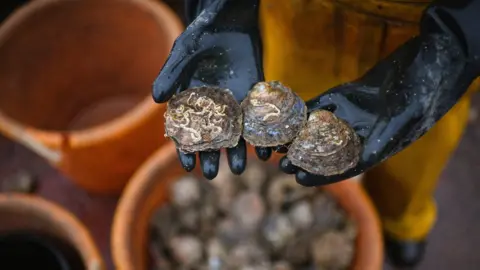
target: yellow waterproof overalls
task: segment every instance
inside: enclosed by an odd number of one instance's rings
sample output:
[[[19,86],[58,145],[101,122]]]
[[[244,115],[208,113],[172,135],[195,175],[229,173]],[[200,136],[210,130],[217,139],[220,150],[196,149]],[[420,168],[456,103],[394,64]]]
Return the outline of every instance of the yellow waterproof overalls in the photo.
[[[336,85],[356,79],[400,45],[418,33],[418,24],[423,10],[430,1],[424,0],[395,1],[391,0],[262,0],[260,16],[264,50],[264,62],[266,80],[280,80],[287,84],[303,98],[307,100]],[[440,175],[450,156],[457,146],[467,123],[471,94],[470,90],[447,115],[443,118],[424,136],[403,151],[368,172],[364,181],[365,186],[372,198],[379,212],[385,232],[393,239],[404,240],[421,240],[425,238],[435,222],[436,210],[433,193]]]

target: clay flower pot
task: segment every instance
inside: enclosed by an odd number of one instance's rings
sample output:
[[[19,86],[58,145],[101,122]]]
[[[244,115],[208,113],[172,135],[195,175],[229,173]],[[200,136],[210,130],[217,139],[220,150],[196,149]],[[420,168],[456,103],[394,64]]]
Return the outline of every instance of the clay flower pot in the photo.
[[[14,140],[23,144],[48,160],[79,185],[88,191],[106,194],[119,194],[129,177],[142,162],[165,142],[163,123],[164,105],[155,104],[151,97],[151,86],[169,53],[174,41],[183,29],[180,19],[165,4],[151,0],[34,0],[16,11],[0,26],[0,125],[0,132]]]
[[[151,156],[134,175],[124,191],[123,195],[119,202],[113,221],[111,249],[115,266],[120,270],[143,270],[148,269],[148,262],[149,254],[147,250],[148,240],[149,223],[152,215],[157,208],[168,200],[167,195],[168,186],[185,173],[177,159],[175,146],[170,143]],[[326,191],[332,194],[340,204],[358,224],[359,233],[356,245],[356,253],[352,269],[369,270],[381,269],[383,265],[383,243],[378,218],[370,201],[358,183],[351,181],[346,181],[336,184],[325,186]],[[271,162],[277,162],[279,159],[273,158]]]
[[[3,259],[0,268],[6,267],[6,263],[12,258],[19,257],[29,261],[39,269],[74,269],[78,269],[78,264],[84,264],[84,269],[93,270],[101,270],[105,267],[99,252],[86,228],[71,214],[59,206],[35,196],[2,193],[0,197],[0,255]],[[36,252],[27,253],[32,250]]]

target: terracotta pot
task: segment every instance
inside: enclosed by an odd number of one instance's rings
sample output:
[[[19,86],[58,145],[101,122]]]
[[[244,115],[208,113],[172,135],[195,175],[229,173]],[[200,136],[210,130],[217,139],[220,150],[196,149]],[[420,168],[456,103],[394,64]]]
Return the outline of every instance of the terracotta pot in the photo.
[[[0,194],[0,234],[5,235],[10,233],[14,233],[19,231],[52,236],[73,247],[82,259],[86,269],[91,270],[100,270],[105,269],[104,263],[96,246],[88,231],[80,221],[70,213],[59,206],[38,197],[29,195],[5,194]]]
[[[164,105],[155,104],[151,97],[151,85],[162,66],[176,38],[184,28],[177,16],[162,2],[147,0],[35,0],[24,6],[11,15],[0,28],[0,116],[0,132],[25,145],[52,163],[79,185],[89,191],[106,194],[119,194],[129,177],[144,160],[164,143],[163,122]]]
[[[177,159],[175,148],[173,144],[168,144],[157,152],[136,172],[127,186],[119,203],[115,214],[113,223],[111,248],[115,266],[120,270],[143,270],[148,269],[149,254],[147,250],[149,222],[154,211],[162,204],[168,200],[166,191],[169,185],[185,173]],[[346,181],[324,187],[326,191],[332,194],[342,206],[359,225],[359,234],[356,245],[357,250],[352,269],[371,270],[381,269],[383,265],[383,242],[378,218],[370,201],[358,183],[351,181]],[[277,162],[278,158],[273,158],[271,162]]]

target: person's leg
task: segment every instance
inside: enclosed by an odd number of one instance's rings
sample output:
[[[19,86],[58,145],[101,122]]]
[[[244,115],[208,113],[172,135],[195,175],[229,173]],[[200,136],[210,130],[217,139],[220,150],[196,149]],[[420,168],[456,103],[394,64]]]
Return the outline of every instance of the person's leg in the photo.
[[[373,169],[367,172],[364,180],[364,184],[379,212],[384,228],[388,251],[391,261],[396,265],[414,265],[421,260],[426,237],[434,224],[436,217],[436,208],[433,194],[439,178],[451,155],[456,148],[461,138],[467,123],[470,103],[469,95],[465,97],[427,133],[420,139],[399,153]]]
[[[344,0],[343,4],[330,0],[262,0],[260,15],[264,48],[264,67],[267,80],[279,80],[288,85],[303,98],[307,100],[336,85],[356,79],[383,57],[417,33],[420,15],[426,4],[415,3],[382,2],[382,9],[378,9],[377,2],[370,1]],[[424,138],[367,174],[366,186],[378,208],[387,236],[396,248],[386,252],[393,258],[400,257],[413,249],[414,257],[422,257],[422,241],[429,231],[435,219],[436,210],[432,196],[438,179],[450,155],[457,145],[467,121],[469,100],[466,96]],[[413,245],[403,245],[405,241],[413,241]]]

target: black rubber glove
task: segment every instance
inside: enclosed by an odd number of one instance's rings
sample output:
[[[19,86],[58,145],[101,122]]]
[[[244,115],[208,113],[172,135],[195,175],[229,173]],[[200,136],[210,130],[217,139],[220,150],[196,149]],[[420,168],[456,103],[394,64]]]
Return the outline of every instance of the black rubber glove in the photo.
[[[0,4],[0,22],[2,22],[13,12],[18,8],[30,1],[28,0],[2,0]]]
[[[437,1],[425,11],[421,24],[421,36],[412,39],[392,53],[389,57],[379,63],[359,80],[336,87],[321,95],[307,102],[308,110],[327,109],[335,113],[338,117],[347,121],[362,139],[364,148],[358,166],[340,175],[327,177],[311,174],[297,168],[285,157],[281,160],[280,165],[284,172],[296,175],[297,182],[306,186],[316,186],[332,183],[355,176],[376,165],[408,146],[424,134],[456,104],[476,77],[480,76],[480,0],[464,1]]]
[[[258,26],[258,18],[259,0],[193,0],[186,2],[186,17],[191,23],[183,33],[176,40],[169,56],[153,85],[153,97],[156,103],[162,103],[168,101],[174,94],[192,87],[208,85],[230,89],[239,103],[245,98],[248,92],[255,83],[264,80],[262,65],[261,41]],[[242,138],[237,146],[227,150],[228,161],[231,171],[235,174],[240,174],[244,171],[246,164],[246,144]],[[204,176],[208,179],[212,179],[218,174],[220,151],[199,152],[201,166]],[[191,171],[195,167],[196,155],[178,152],[180,161],[187,171]]]

